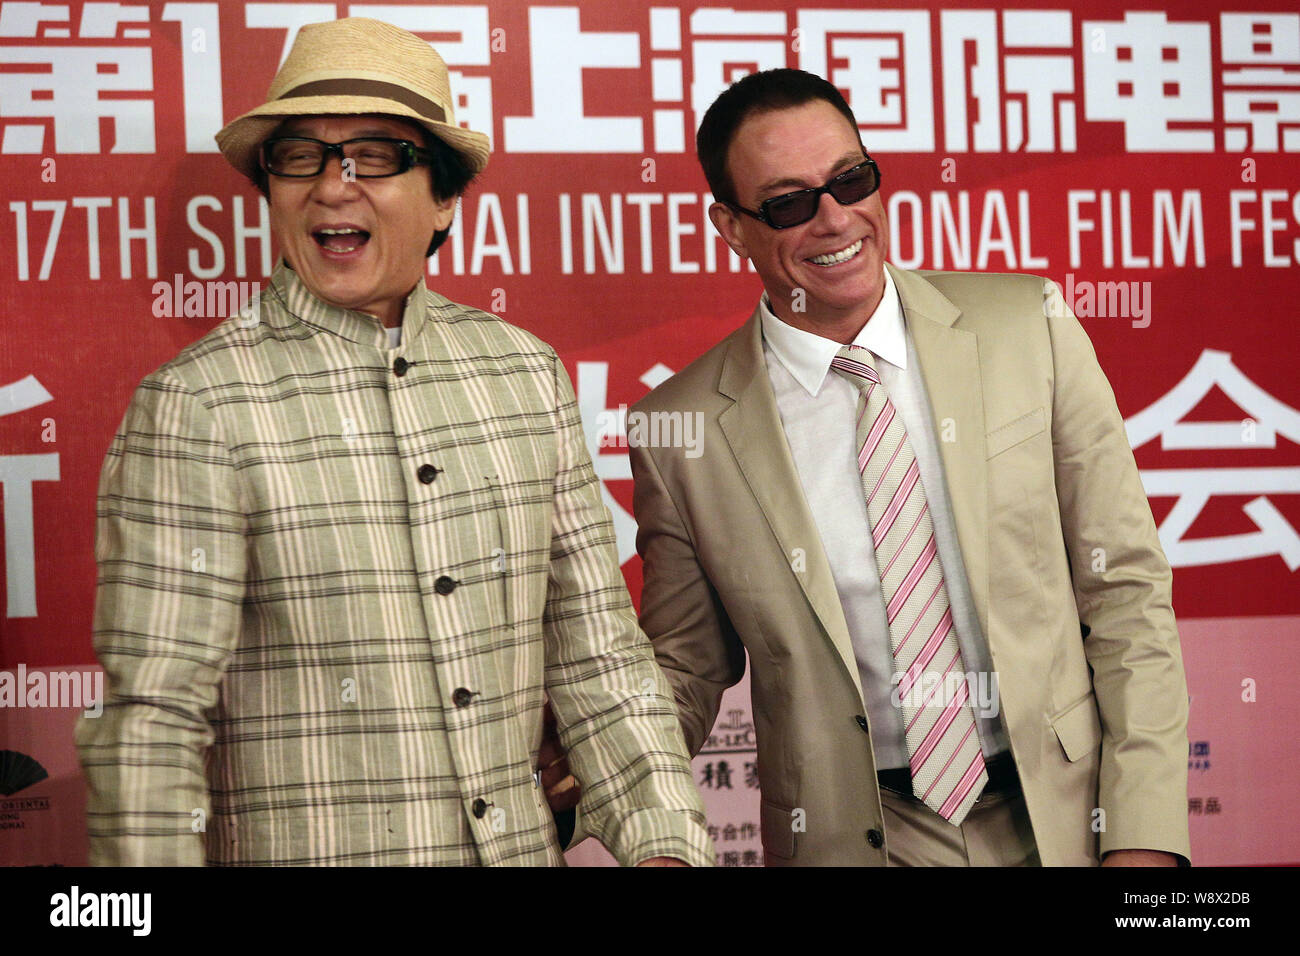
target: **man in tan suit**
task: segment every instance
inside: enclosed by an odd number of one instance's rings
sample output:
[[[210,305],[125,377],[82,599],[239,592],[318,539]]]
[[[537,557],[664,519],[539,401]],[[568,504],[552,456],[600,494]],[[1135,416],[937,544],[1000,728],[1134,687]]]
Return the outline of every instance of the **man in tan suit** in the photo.
[[[674,690],[688,748],[698,753],[712,727],[723,691],[741,678],[748,651],[758,748],[762,834],[767,864],[1172,865],[1190,858],[1186,810],[1187,695],[1170,595],[1171,577],[1112,393],[1084,332],[1050,282],[1026,276],[909,272],[885,266],[888,237],[878,169],[863,148],[854,116],[832,85],[801,71],[775,70],[749,76],[722,94],[702,121],[697,147],[714,197],[710,218],[736,254],[751,259],[766,291],[749,322],[641,401],[638,412],[703,413],[703,455],[671,447],[632,447],[636,511],[645,578],[640,621]]]

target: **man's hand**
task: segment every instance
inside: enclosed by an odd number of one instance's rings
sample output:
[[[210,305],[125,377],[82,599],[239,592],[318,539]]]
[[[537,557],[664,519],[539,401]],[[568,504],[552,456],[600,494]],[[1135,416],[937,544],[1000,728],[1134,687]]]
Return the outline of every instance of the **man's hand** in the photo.
[[[668,857],[657,857],[648,859],[636,865],[639,867],[688,867],[690,865],[676,858]]]
[[[581,786],[569,771],[566,756],[559,741],[556,721],[549,700],[544,704],[543,725],[543,735],[539,750],[539,766],[541,773],[541,780],[550,810],[554,814],[575,808],[581,798]]]
[[[1101,864],[1102,866],[1131,867],[1178,866],[1178,857],[1171,853],[1146,849],[1113,850],[1106,855]]]

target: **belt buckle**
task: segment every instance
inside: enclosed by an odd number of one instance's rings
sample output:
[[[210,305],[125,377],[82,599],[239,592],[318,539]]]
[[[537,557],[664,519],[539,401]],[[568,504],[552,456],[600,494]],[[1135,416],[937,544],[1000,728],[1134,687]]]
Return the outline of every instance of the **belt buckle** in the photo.
[[[1014,761],[1009,752],[1005,751],[996,755],[986,762],[986,772],[989,778],[984,789],[976,800],[976,804],[984,803],[985,797],[1006,796],[1012,795],[1019,790],[1019,780]]]
[[[878,787],[905,799],[916,799],[914,792],[910,784],[910,778],[906,780],[907,790],[901,790],[885,781],[895,779],[888,775],[892,774],[902,779],[907,772],[902,767],[895,770],[877,772],[877,779]]]

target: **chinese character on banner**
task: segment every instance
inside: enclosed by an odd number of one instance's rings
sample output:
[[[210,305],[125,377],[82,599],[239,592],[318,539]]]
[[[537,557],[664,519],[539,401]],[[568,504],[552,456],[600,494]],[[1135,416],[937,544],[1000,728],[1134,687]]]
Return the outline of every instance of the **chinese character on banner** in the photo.
[[[1093,121],[1118,121],[1124,124],[1126,150],[1130,152],[1213,152],[1214,143],[1209,23],[1169,23],[1164,13],[1129,13],[1123,21],[1084,21],[1082,32],[1086,120]],[[1189,123],[1204,123],[1205,129],[1188,129]]]
[[[751,73],[787,66],[787,21],[785,12],[744,12],[731,9],[703,8],[691,13],[689,23],[693,69],[691,88],[691,104],[697,126],[716,97],[731,84]]]
[[[1214,564],[1278,555],[1292,572],[1300,568],[1300,536],[1266,495],[1300,494],[1300,467],[1211,467],[1140,471],[1148,497],[1177,497],[1176,503],[1159,527],[1160,541],[1173,568]],[[1187,375],[1164,396],[1125,421],[1130,445],[1135,449],[1159,435],[1162,450],[1275,448],[1278,433],[1300,444],[1300,413],[1261,389],[1233,364],[1229,353],[1205,349]],[[1212,495],[1257,495],[1241,509],[1256,526],[1256,532],[1189,539],[1184,537]],[[1180,422],[1216,386],[1248,415],[1243,420],[1227,422]]]
[[[649,14],[652,85],[652,98],[656,104],[652,116],[655,152],[681,153],[686,151],[685,88],[682,58],[681,11],[674,8],[651,7]]]
[[[504,118],[504,144],[507,152],[558,153],[639,153],[644,151],[643,118],[640,114],[587,116],[583,92],[584,69],[640,68],[641,36],[632,32],[594,32],[581,29],[578,6],[530,6],[529,15],[530,88],[533,114],[529,116],[508,116]]]
[[[7,154],[74,153],[101,153],[101,119],[112,119],[114,135],[110,153],[153,153],[155,149],[154,105],[152,100],[111,98],[114,93],[153,92],[152,52],[147,46],[115,42],[148,40],[150,29],[122,25],[148,21],[149,7],[114,3],[86,3],[78,27],[77,42],[0,47],[0,126],[4,126],[0,151]],[[72,41],[68,4],[4,3],[0,5],[0,42],[10,38]],[[47,120],[52,121],[54,145],[46,143]]]
[[[1230,151],[1300,152],[1300,14],[1226,14],[1221,14],[1221,34],[1224,131],[1224,148]]]
[[[859,123],[867,149],[881,152],[926,152],[934,150],[933,77],[930,37],[930,15],[928,11],[886,10],[800,10],[797,18],[800,68],[825,77],[843,92]]]
[[[1068,11],[1005,11],[1001,14],[1002,48],[997,36],[998,14],[993,11],[942,11],[941,16],[945,149],[952,151],[998,152],[1002,151],[1067,152],[1076,151],[1076,115],[1074,65],[1071,47],[1072,17]]]
[[[6,617],[13,618],[37,616],[35,565],[35,535],[32,488],[34,481],[60,481],[59,454],[0,455],[0,486],[4,506],[0,512],[6,558]],[[53,397],[34,375],[0,386],[0,416],[17,414],[51,401]]]

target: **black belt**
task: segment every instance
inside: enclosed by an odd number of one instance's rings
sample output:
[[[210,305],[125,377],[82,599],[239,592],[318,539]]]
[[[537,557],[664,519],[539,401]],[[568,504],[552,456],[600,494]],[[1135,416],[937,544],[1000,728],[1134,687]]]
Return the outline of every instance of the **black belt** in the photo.
[[[981,794],[998,794],[1019,791],[1020,785],[1013,758],[1010,752],[1004,752],[986,760],[986,771],[989,778]],[[911,772],[907,767],[878,771],[878,779],[880,787],[905,796],[913,797]]]

